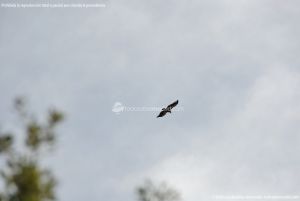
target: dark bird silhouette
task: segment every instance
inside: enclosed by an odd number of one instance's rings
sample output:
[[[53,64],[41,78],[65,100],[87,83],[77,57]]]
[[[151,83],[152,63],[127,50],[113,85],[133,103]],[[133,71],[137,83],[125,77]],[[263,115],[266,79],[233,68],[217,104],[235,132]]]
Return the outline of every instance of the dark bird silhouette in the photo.
[[[162,109],[162,110],[157,117],[158,119],[158,117],[162,117],[166,115],[168,112],[171,113],[171,109],[175,107],[178,103],[178,100],[176,100],[176,101],[169,105],[167,107]]]

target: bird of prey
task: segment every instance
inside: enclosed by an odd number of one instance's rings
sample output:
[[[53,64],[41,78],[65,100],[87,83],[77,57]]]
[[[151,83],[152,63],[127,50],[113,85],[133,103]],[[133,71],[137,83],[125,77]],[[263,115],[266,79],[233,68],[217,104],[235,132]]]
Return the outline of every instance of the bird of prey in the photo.
[[[158,119],[158,117],[162,117],[168,113],[168,112],[171,113],[171,109],[175,107],[178,103],[178,100],[176,100],[176,101],[169,105],[165,108],[162,109],[162,110],[157,117]]]

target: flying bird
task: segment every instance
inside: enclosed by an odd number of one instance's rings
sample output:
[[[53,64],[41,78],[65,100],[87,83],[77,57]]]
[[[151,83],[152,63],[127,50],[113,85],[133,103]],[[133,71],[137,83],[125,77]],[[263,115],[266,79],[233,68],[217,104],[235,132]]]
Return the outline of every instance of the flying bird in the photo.
[[[178,103],[178,100],[176,100],[176,101],[169,105],[167,107],[162,109],[162,110],[157,117],[158,119],[158,117],[162,117],[166,115],[168,112],[171,113],[171,109],[175,107]]]

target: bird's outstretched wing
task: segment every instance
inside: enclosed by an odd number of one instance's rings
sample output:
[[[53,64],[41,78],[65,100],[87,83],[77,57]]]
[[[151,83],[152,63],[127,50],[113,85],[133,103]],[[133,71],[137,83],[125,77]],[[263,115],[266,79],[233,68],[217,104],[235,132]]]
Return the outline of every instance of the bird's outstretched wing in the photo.
[[[167,106],[167,109],[170,110],[175,107],[178,103],[178,100],[177,100],[171,104]]]
[[[158,117],[162,117],[168,112],[166,110],[162,110],[157,117],[158,119]]]
[[[171,113],[171,109],[175,107],[178,103],[178,100],[177,100],[171,104],[166,107],[168,108],[163,108],[162,110],[157,117],[158,119],[158,117],[162,117],[166,115],[168,112]]]

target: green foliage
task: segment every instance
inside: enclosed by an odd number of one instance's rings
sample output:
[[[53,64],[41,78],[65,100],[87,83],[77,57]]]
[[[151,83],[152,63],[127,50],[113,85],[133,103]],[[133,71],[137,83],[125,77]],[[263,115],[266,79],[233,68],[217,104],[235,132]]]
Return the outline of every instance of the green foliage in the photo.
[[[138,187],[137,190],[138,200],[141,201],[177,201],[181,200],[181,197],[179,193],[174,189],[170,187],[165,183],[161,183],[157,185],[155,185],[149,180],[147,180],[144,184]]]
[[[38,123],[34,122],[29,122],[27,126],[27,137],[26,142],[27,146],[33,150],[39,149],[38,148],[41,143],[42,139],[42,129],[40,125]]]
[[[16,161],[10,164],[12,170],[11,174],[7,176],[6,181],[6,185],[8,190],[14,192],[8,195],[8,200],[28,201],[55,200],[54,191],[55,181],[52,175],[45,171],[42,171],[37,163],[24,158],[21,158]]]
[[[4,192],[0,192],[0,201],[42,201],[55,200],[54,188],[56,184],[55,179],[49,170],[43,169],[40,165],[40,161],[39,157],[42,152],[42,148],[47,146],[50,147],[55,143],[55,129],[59,123],[63,120],[64,115],[60,112],[55,110],[50,111],[47,116],[47,120],[44,124],[34,119],[33,115],[28,113],[25,102],[23,98],[17,98],[15,102],[15,108],[24,123],[24,128],[25,140],[23,148],[17,150],[13,145],[14,141],[13,134],[0,134],[0,157],[2,156],[4,161],[6,162],[6,166],[0,169],[0,175],[5,186]]]
[[[4,152],[5,152],[9,151],[12,145],[13,139],[11,135],[12,134],[5,134],[2,136],[0,136],[0,154]]]

